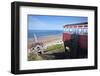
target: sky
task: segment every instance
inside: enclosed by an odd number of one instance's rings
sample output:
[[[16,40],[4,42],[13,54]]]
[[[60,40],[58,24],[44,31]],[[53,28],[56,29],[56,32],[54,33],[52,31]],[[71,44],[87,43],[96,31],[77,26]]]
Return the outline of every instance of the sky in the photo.
[[[87,22],[88,20],[88,18],[86,17],[72,16],[57,16],[43,15],[28,15],[28,30],[63,30],[63,26],[67,24],[71,24],[78,23]]]

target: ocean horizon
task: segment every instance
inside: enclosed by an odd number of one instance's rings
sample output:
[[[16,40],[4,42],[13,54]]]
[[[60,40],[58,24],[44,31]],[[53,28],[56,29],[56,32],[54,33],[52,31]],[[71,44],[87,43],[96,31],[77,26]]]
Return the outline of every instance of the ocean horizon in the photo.
[[[59,35],[63,34],[63,30],[28,30],[28,38],[31,39],[29,38],[34,38],[34,36],[35,34],[38,38],[41,37],[53,35],[58,35],[59,33]]]

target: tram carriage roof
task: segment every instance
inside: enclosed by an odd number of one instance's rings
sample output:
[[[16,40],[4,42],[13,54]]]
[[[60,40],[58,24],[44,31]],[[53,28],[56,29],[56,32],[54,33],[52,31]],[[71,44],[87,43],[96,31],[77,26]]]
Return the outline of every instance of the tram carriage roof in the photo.
[[[64,28],[67,27],[71,27],[69,28],[75,27],[73,28],[80,27],[84,27],[82,26],[87,27],[88,22],[83,22],[85,23],[81,23],[69,24],[65,25]]]

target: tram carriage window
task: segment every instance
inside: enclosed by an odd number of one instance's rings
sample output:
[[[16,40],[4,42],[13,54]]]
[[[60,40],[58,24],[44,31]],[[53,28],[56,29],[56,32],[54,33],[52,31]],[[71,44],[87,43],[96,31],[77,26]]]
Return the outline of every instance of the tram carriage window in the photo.
[[[76,34],[76,28],[73,28],[73,33]]]
[[[78,34],[78,28],[75,28],[75,33]]]
[[[66,32],[67,28],[64,28],[64,32]]]
[[[84,34],[84,28],[81,28],[81,34]]]
[[[67,33],[71,33],[69,31],[69,27],[67,30]]]
[[[78,32],[79,35],[81,31],[81,30],[79,27]]]
[[[72,33],[73,31],[71,27],[69,32]]]
[[[86,28],[84,28],[84,33],[87,33],[88,29]]]
[[[69,32],[68,28],[65,28],[65,32],[68,33]]]

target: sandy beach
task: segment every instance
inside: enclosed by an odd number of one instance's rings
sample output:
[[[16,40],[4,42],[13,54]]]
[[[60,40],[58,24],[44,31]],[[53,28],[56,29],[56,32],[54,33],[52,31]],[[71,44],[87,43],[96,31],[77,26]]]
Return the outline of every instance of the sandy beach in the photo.
[[[60,34],[56,34],[58,35],[52,35],[46,36],[39,38],[41,37],[37,38],[37,39],[39,43],[43,43],[45,49],[48,45],[49,46],[56,44],[60,44],[63,43],[62,38],[63,36]],[[32,42],[34,44],[35,43],[34,38],[30,39],[28,41],[28,48],[29,50],[32,46]]]

